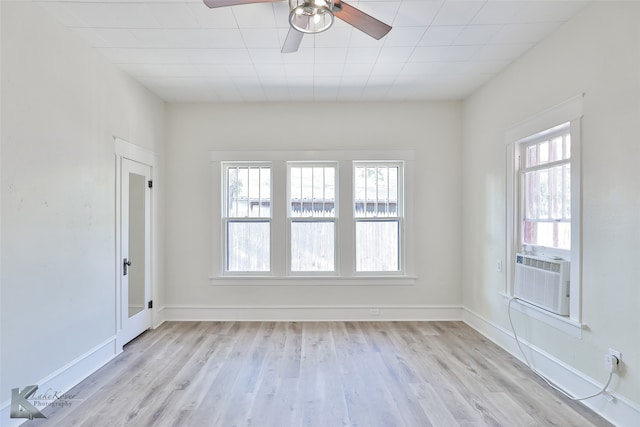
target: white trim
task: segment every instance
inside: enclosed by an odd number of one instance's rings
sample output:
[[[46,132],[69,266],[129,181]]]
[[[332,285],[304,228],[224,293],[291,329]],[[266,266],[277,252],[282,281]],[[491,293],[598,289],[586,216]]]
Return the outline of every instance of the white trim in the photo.
[[[582,256],[583,252],[582,243],[582,214],[583,210],[582,201],[582,145],[581,120],[575,118],[571,120],[570,128],[571,142],[571,215],[572,219],[571,224],[572,229],[571,236],[571,254],[570,277],[570,318],[578,323],[582,322]]]
[[[583,113],[583,102],[585,94],[583,93],[528,118],[509,127],[506,133],[506,140],[507,144],[524,140],[533,135],[562,124],[582,117]]]
[[[522,313],[557,329],[575,338],[582,339],[582,333],[586,326],[585,324],[577,322],[568,317],[558,315],[521,300],[516,300],[511,306],[512,309]],[[507,307],[511,296],[501,293],[501,295],[504,299],[504,306]]]
[[[521,344],[525,350],[530,361],[535,368],[544,375],[574,395],[579,396],[585,396],[599,391],[603,384],[602,380],[596,380],[590,377],[532,344],[520,339]],[[599,415],[618,426],[635,426],[639,424],[640,418],[640,405],[622,396],[618,396],[615,392],[607,393],[581,402]],[[468,325],[521,361],[523,361],[512,333],[499,325],[464,307],[463,312],[463,321]],[[615,390],[616,380],[615,376],[610,388]],[[603,368],[603,380],[605,376]]]
[[[117,355],[118,351],[116,347],[116,336],[114,335],[52,373],[37,382],[38,390],[42,392],[49,390],[56,391],[60,395],[66,393],[82,381],[112,360]],[[0,408],[0,423],[4,426],[10,427],[17,426],[28,420],[24,419],[10,419],[10,401],[3,402]],[[16,384],[14,388],[22,388],[31,384]]]
[[[287,276],[281,277],[264,275],[259,277],[241,276],[223,276],[225,277],[209,276],[210,284],[217,286],[325,286],[349,286],[353,285],[358,286],[399,286],[397,285],[411,286],[416,285],[417,277],[413,276],[399,276],[395,275],[381,276],[367,276],[363,275],[350,277],[330,276]]]
[[[505,212],[506,224],[506,269],[505,280],[502,293],[512,296],[514,285],[514,273],[515,253],[520,250],[519,233],[519,210],[516,206],[519,197],[518,182],[518,171],[520,166],[517,162],[516,155],[516,146],[536,138],[538,134],[548,131],[552,133],[558,130],[561,125],[569,122],[571,139],[571,223],[570,280],[570,319],[576,324],[581,324],[582,317],[581,306],[581,275],[582,245],[581,241],[582,231],[581,148],[581,118],[583,114],[583,104],[584,94],[581,94],[514,125],[505,132],[506,162],[506,184],[505,188],[506,196]],[[556,255],[564,254],[568,251],[557,250]]]
[[[411,213],[413,212],[404,206],[407,200],[405,196],[405,187],[414,188],[413,177],[411,177],[411,182],[407,183],[407,178],[406,167],[407,161],[403,160],[385,160],[381,161],[360,160],[352,162],[351,175],[350,213],[349,218],[352,223],[351,238],[354,246],[351,252],[351,270],[353,276],[371,276],[375,275],[386,276],[404,276],[407,272],[406,266],[409,265],[413,271],[413,264],[407,264],[406,257],[407,253],[405,241],[412,239],[406,232],[405,217],[407,212]],[[382,166],[397,168],[397,209],[396,216],[392,217],[362,216],[357,215],[355,204],[356,200],[356,171],[358,168],[377,167]],[[398,229],[398,242],[397,252],[399,265],[397,270],[383,271],[368,270],[358,271],[357,266],[357,253],[358,249],[357,240],[357,233],[358,223],[371,222],[378,222],[388,221],[397,223]],[[409,199],[414,200],[413,193]]]
[[[414,160],[414,150],[410,149],[376,150],[284,150],[215,150],[210,152],[210,162],[227,161],[244,161],[257,162],[264,161],[301,162],[315,162],[345,160],[382,161],[391,159],[394,160]],[[366,151],[366,158],[361,158]]]
[[[126,141],[114,135],[115,152],[117,156],[126,158],[145,164],[155,167],[157,164],[157,154],[149,150]]]
[[[151,201],[151,254],[150,296],[155,308],[150,308],[151,319],[150,324],[151,328],[161,323],[156,310],[159,300],[159,290],[156,282],[160,276],[159,263],[159,253],[157,245],[159,233],[158,229],[159,207],[158,195],[159,173],[159,159],[156,153],[126,141],[114,135],[115,167],[115,216],[116,220],[115,229],[115,262],[116,314],[115,331],[116,337],[120,330],[119,312],[120,308],[120,272],[122,256],[121,252],[120,231],[121,221],[120,214],[121,206],[120,195],[122,159],[125,158],[149,166],[151,170],[151,179],[153,186],[150,197]],[[122,351],[121,345],[118,352]]]
[[[340,218],[339,211],[342,197],[340,185],[341,179],[339,166],[341,162],[334,160],[330,161],[325,160],[321,161],[285,161],[285,174],[286,178],[285,182],[286,218],[285,271],[286,276],[306,276],[313,277],[338,275],[341,270],[338,234],[340,229]],[[304,200],[300,200],[300,210],[301,216],[293,216],[291,208],[291,199],[292,201],[291,189],[293,184],[291,168],[303,168],[313,167],[331,168],[334,172],[334,212],[333,216],[302,216]],[[308,271],[292,269],[292,232],[294,223],[306,223],[304,222],[317,223],[327,222],[333,224],[333,270],[310,270]]]
[[[307,321],[458,321],[462,319],[462,308],[458,306],[405,306],[373,305],[333,306],[296,306],[290,305],[276,306],[244,305],[191,305],[187,306],[177,305],[170,305],[163,307],[163,316],[166,321]],[[371,309],[378,310],[378,314],[371,314]]]
[[[164,313],[164,307],[161,307],[157,309],[156,314],[155,323],[153,323],[153,327],[154,329],[160,327],[166,321]]]
[[[373,276],[386,278],[397,277],[401,283],[405,277],[415,275],[415,235],[410,232],[414,227],[412,195],[414,191],[413,166],[415,154],[414,150],[399,149],[395,150],[221,150],[210,152],[212,189],[211,203],[212,209],[212,240],[210,280],[218,284],[239,284],[238,278],[246,279],[247,283],[254,284],[273,278],[284,279],[291,276],[296,280],[307,273],[289,272],[289,219],[287,214],[286,191],[282,191],[286,185],[280,187],[274,184],[272,194],[271,245],[271,272],[249,274],[224,271],[224,220],[219,216],[222,211],[223,171],[224,162],[270,162],[272,170],[272,183],[287,183],[288,168],[289,164],[304,162],[322,163],[326,161],[334,162],[337,166],[336,174],[337,184],[336,216],[334,220],[336,225],[336,271],[308,273],[310,279],[330,279],[334,276],[349,281],[343,283],[367,285],[363,281],[354,282],[352,278],[362,276],[369,278]],[[404,199],[404,217],[401,221],[402,245],[400,249],[403,259],[400,272],[371,272],[359,273],[355,271],[355,225],[352,206],[353,194],[352,182],[353,168],[352,161],[373,162],[387,162],[391,160],[403,165],[403,176],[406,181],[403,189]],[[335,280],[328,280],[333,284],[338,284]],[[288,284],[297,284],[288,280]]]

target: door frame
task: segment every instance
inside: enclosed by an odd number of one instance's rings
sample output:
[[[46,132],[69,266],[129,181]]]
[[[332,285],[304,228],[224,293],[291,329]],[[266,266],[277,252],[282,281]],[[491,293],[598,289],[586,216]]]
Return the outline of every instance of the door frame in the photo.
[[[123,345],[121,312],[122,308],[121,281],[122,270],[121,227],[121,183],[122,159],[126,159],[150,166],[153,186],[150,198],[151,202],[150,211],[150,251],[149,255],[150,263],[150,299],[155,302],[150,310],[150,328],[152,329],[158,326],[161,322],[159,318],[157,281],[158,275],[158,255],[157,238],[158,232],[157,228],[158,206],[157,197],[158,155],[151,151],[126,141],[118,137],[114,137],[115,153],[115,257],[114,265],[115,273],[115,303],[114,324],[116,340],[116,354],[122,352]]]

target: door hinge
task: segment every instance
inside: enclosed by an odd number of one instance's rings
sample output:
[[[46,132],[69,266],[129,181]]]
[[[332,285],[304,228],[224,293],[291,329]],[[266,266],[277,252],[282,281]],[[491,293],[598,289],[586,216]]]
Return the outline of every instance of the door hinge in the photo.
[[[153,188],[153,182],[154,181],[150,180],[148,182],[148,188]]]
[[[148,303],[148,307],[149,309],[153,308],[153,302],[151,299]]]

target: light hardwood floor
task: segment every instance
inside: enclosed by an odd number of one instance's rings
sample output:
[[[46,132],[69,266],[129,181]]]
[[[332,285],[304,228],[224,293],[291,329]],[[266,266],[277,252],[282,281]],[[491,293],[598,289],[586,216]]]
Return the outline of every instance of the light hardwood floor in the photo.
[[[25,425],[108,427],[119,426],[312,426],[323,427],[346,426],[445,426],[610,426],[605,421],[578,403],[572,402],[547,387],[520,362],[461,322],[168,322],[155,330],[147,332],[126,346],[123,353],[71,391],[77,395],[71,406],[45,410],[48,419],[28,421]]]

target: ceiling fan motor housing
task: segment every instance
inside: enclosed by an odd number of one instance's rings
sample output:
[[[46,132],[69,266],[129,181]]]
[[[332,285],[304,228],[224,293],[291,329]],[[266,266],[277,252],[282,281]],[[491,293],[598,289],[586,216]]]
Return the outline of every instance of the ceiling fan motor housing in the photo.
[[[333,12],[334,4],[334,0],[289,0],[290,10],[289,21],[291,26],[298,31],[304,33],[319,33],[325,31],[330,28],[334,21],[334,16]]]

